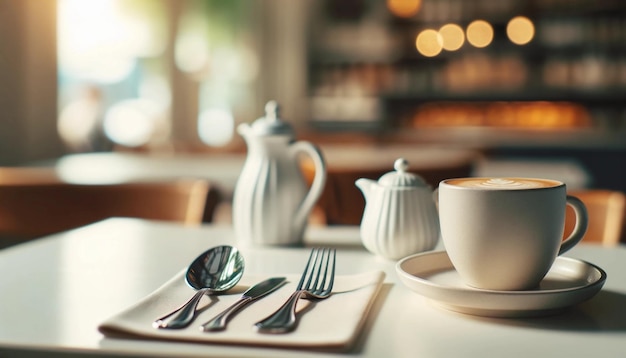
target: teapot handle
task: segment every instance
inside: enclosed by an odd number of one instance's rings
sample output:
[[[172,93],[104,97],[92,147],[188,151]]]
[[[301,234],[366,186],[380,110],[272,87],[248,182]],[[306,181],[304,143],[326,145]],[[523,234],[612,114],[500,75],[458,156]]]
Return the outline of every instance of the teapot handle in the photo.
[[[295,214],[295,218],[294,223],[299,226],[303,224],[307,219],[308,215],[316,202],[321,195],[326,181],[327,174],[325,161],[318,147],[307,141],[298,141],[293,143],[290,147],[292,155],[295,157],[300,153],[305,153],[312,159],[315,169],[315,174],[310,188]]]

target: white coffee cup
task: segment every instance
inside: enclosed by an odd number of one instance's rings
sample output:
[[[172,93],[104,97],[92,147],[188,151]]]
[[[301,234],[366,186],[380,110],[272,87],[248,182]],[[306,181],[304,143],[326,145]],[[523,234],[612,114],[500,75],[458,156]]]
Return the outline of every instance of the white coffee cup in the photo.
[[[557,257],[573,247],[583,238],[588,222],[586,207],[580,200],[572,196],[567,196],[565,184],[556,180],[525,178],[458,178],[441,181],[438,190],[438,200],[442,240],[453,265],[464,282],[475,288],[494,290],[524,290],[536,288],[549,270]],[[576,215],[576,225],[569,237],[563,240],[566,204],[573,207]]]

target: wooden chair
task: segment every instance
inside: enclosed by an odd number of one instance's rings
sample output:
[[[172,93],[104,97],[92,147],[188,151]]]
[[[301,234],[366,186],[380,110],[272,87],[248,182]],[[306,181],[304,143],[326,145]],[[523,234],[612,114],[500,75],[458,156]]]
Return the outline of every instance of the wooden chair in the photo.
[[[43,167],[0,167],[0,185],[31,184],[50,183],[61,182],[61,180],[53,168]]]
[[[620,191],[604,190],[582,190],[572,191],[568,193],[581,199],[585,204],[588,210],[589,222],[588,228],[583,240],[586,242],[596,243],[608,246],[614,246],[624,241],[624,218],[626,210],[626,195]],[[569,234],[573,229],[575,221],[574,210],[568,206],[566,211],[565,236]]]
[[[164,182],[151,182],[91,185],[73,184],[49,181],[18,183],[2,182],[0,179],[0,238],[11,238],[15,241],[30,239],[78,227],[110,217],[130,217],[179,222],[188,225],[199,224],[204,221],[210,221],[219,196],[206,180],[183,180]]]

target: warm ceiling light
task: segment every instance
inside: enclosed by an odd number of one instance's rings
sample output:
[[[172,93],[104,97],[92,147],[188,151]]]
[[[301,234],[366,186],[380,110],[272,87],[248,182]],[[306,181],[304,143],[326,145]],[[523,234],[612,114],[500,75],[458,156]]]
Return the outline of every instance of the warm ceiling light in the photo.
[[[462,28],[455,24],[447,24],[440,28],[439,33],[441,36],[443,42],[442,46],[444,50],[451,51],[455,51],[459,49],[463,44],[465,40],[465,36]]]
[[[527,18],[522,16],[518,16],[511,19],[507,25],[506,31],[509,38],[512,42],[518,45],[524,45],[530,42],[533,38],[535,33],[535,29],[532,21]]]
[[[467,28],[467,38],[469,43],[478,48],[482,48],[488,46],[492,41],[494,36],[494,32],[492,26],[488,22],[481,20],[476,20],[469,24]]]
[[[387,6],[390,12],[396,16],[406,18],[412,17],[418,13],[421,7],[422,0],[387,0]]]
[[[418,51],[423,55],[427,57],[433,57],[439,54],[442,50],[443,41],[441,36],[438,31],[431,29],[427,29],[420,32],[416,39],[415,44]]]

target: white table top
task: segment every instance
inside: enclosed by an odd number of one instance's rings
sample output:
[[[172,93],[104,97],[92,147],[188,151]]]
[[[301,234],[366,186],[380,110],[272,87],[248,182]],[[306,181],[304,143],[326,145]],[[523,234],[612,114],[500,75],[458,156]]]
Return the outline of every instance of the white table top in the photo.
[[[395,272],[395,263],[375,257],[360,246],[357,227],[310,228],[306,236],[309,244],[335,243],[338,247],[338,274],[359,273],[379,269],[386,272],[385,284],[354,350],[348,354],[282,349],[182,343],[106,338],[96,329],[99,323],[142,299],[182,269],[198,254],[211,246],[234,243],[231,227],[209,225],[196,228],[132,219],[116,218],[0,251],[0,357],[45,351],[44,357],[66,352],[95,353],[100,355],[193,356],[339,357],[344,356],[383,357],[540,357],[623,356],[626,347],[626,248],[608,248],[581,244],[566,255],[595,263],[608,273],[608,279],[602,291],[592,299],[565,313],[550,317],[527,319],[489,319],[455,313],[436,307],[401,284]],[[308,253],[306,248],[243,248],[247,273],[272,274],[299,273]]]

